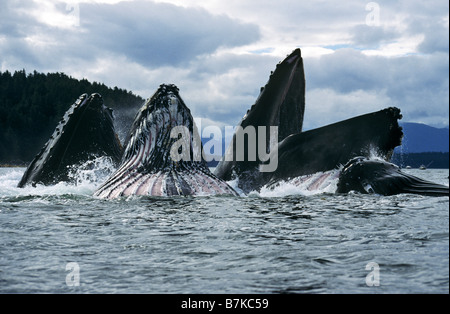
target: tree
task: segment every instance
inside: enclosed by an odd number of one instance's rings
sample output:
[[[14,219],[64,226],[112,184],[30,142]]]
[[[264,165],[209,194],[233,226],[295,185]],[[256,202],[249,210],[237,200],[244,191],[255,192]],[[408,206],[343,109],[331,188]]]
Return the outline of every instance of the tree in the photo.
[[[86,79],[78,80],[63,73],[49,73],[45,74],[34,71],[27,75],[25,69],[12,73],[8,71],[0,72],[0,163],[28,163],[47,141],[61,117],[82,93],[98,93],[102,95],[106,105],[118,111],[125,110],[131,110],[135,112],[143,103],[144,99],[118,87],[110,88],[102,83],[91,83]]]

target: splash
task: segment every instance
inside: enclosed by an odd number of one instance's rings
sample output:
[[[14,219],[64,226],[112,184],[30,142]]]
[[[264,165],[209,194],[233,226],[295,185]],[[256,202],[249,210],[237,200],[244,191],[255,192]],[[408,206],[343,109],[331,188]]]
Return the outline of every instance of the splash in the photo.
[[[80,187],[87,186],[92,186],[97,189],[101,184],[105,182],[108,177],[116,170],[113,160],[107,156],[103,156],[90,160],[78,165],[74,165],[70,167],[69,176],[71,180],[75,185]]]
[[[16,195],[18,190],[20,190],[17,186],[18,183],[22,177],[25,170],[25,168],[0,168],[0,197]]]
[[[227,184],[233,188],[239,195],[239,196],[243,197],[246,196],[245,192],[243,190],[239,188],[239,178],[237,177],[233,180],[227,181]]]
[[[368,150],[368,154],[367,156],[369,160],[379,161],[386,162],[387,159],[386,155],[382,154],[379,150],[379,149],[373,146],[370,146]]]
[[[306,196],[328,193],[335,193],[337,186],[340,170],[332,170],[325,172],[320,172],[310,175],[297,177],[286,181],[282,181],[270,186],[264,186],[259,193],[259,196],[264,197],[282,197],[295,195]]]
[[[328,193],[335,193],[337,189],[337,185],[339,180],[339,175],[344,165],[340,165],[337,169],[298,177],[283,181],[278,182],[275,184],[264,186],[258,194],[260,197],[282,197],[296,195],[305,196]],[[368,147],[367,152],[368,157],[370,160],[385,161],[386,159],[376,147]],[[366,189],[371,189],[369,184]]]
[[[91,196],[95,191],[116,168],[110,157],[100,157],[90,161],[88,161],[80,165],[71,166],[70,177],[73,182],[60,182],[54,185],[48,186],[38,184],[35,186],[28,185],[23,188],[18,188],[17,186],[23,175],[26,168],[0,168],[0,198],[5,197],[43,196],[54,195],[78,195]]]

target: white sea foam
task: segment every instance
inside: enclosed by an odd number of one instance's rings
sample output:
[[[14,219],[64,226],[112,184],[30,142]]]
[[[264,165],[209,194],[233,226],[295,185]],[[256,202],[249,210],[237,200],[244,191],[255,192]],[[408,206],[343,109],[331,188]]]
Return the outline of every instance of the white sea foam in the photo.
[[[299,177],[286,181],[282,181],[273,186],[268,187],[264,186],[258,194],[262,197],[282,197],[294,195],[306,196],[327,193],[334,193],[337,188],[339,173],[339,169],[326,172],[320,172],[315,174]]]
[[[246,195],[243,190],[239,188],[239,178],[235,178],[234,180],[228,181],[227,180],[227,184],[233,188],[241,197],[246,196]]]
[[[264,186],[258,191],[252,191],[247,194],[239,188],[239,178],[226,182],[242,197],[280,197],[300,195],[301,196],[306,196],[327,193],[333,193],[337,190],[337,186],[339,174],[339,169],[326,172],[319,172],[315,174],[299,177],[286,181],[282,181],[270,186]]]
[[[49,195],[62,195],[66,194],[87,195],[92,195],[95,191],[106,179],[114,170],[114,166],[110,158],[100,157],[92,161],[88,161],[81,165],[73,166],[69,176],[73,179],[73,183],[65,182],[60,182],[54,185],[48,186],[38,184],[35,186],[28,185],[23,188],[18,188],[17,186],[27,168],[4,168],[0,169],[0,196],[26,196]]]
[[[93,160],[87,161],[80,165],[72,166],[70,171],[69,176],[75,182],[77,186],[93,186],[97,187],[103,183],[116,169],[111,157],[99,157]]]

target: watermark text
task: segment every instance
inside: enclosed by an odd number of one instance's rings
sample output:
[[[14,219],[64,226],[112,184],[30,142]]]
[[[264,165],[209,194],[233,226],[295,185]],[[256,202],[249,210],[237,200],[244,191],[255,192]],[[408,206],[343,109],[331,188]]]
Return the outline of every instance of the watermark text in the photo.
[[[75,287],[80,286],[80,269],[79,264],[74,262],[71,262],[66,264],[66,271],[70,271],[69,272],[66,276],[66,285],[70,287]]]
[[[377,286],[375,287],[380,286],[380,268],[378,264],[374,262],[370,262],[366,265],[365,269],[370,272],[366,277],[366,285],[370,287]]]
[[[233,138],[235,144],[229,146],[224,156],[224,161],[251,161],[260,162],[259,170],[262,172],[274,172],[278,167],[278,126],[272,126],[268,127],[264,126],[248,126],[244,128],[241,126],[233,127],[225,126],[225,136],[220,127],[214,126],[209,126],[204,129],[202,135],[206,135],[210,138],[203,146],[202,150],[201,136],[195,127],[192,135],[186,126],[177,126],[171,129],[170,137],[176,140],[171,147],[170,152],[171,159],[176,162],[185,161],[201,161],[202,159],[208,162],[213,160],[219,162],[222,158],[222,140],[226,138]]]
[[[366,25],[376,27],[380,26],[380,6],[378,3],[374,2],[369,2],[368,4],[367,2],[365,9],[370,12],[366,15]]]

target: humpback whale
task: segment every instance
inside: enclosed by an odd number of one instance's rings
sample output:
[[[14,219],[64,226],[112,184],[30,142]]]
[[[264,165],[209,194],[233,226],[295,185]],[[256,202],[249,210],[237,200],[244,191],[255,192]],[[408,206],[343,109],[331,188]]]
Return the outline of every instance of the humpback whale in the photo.
[[[238,195],[228,184],[211,173],[206,163],[201,157],[202,145],[192,115],[179,94],[179,89],[174,85],[162,84],[152,97],[147,101],[137,114],[127,139],[127,143],[120,166],[102,186],[95,192],[94,196],[109,199],[125,196],[136,195],[163,196],[186,195],[214,195],[223,194]]]
[[[364,156],[368,157],[374,155],[383,157],[387,162],[391,158],[394,148],[401,144],[403,133],[397,121],[402,117],[398,108],[392,107],[380,111],[359,116],[315,129],[291,135],[278,144],[278,154],[279,166],[275,172],[265,174],[265,181],[272,184],[280,180],[288,180],[292,178],[335,169],[357,156]]]
[[[264,188],[271,188],[284,181],[301,184],[307,182],[311,188],[319,186],[328,178],[338,179],[337,194],[352,191],[390,195],[401,193],[411,193],[436,196],[449,195],[448,187],[423,180],[403,173],[389,162],[394,148],[401,144],[403,133],[398,121],[402,117],[399,109],[393,107],[349,119],[308,131],[302,131],[305,107],[305,77],[300,49],[296,49],[279,63],[254,104],[242,119],[225,154],[213,174],[202,157],[203,149],[199,134],[190,111],[181,98],[177,86],[162,84],[138,112],[127,138],[124,153],[114,130],[112,110],[105,107],[100,94],[82,95],[66,113],[48,142],[27,168],[18,187],[30,184],[49,184],[70,180],[69,173],[71,166],[82,163],[94,157],[108,156],[120,166],[95,193],[96,197],[111,199],[124,196],[139,195],[171,196],[176,195],[239,195],[225,182],[237,178],[238,186],[245,193]],[[383,160],[369,160],[372,155],[380,156]],[[264,167],[274,160],[276,167]],[[258,156],[250,154],[252,149],[258,151]],[[252,134],[248,129],[259,130]]]
[[[372,190],[376,193],[387,195],[402,193],[414,193],[426,195],[448,195],[448,187],[442,186],[406,175],[388,165],[395,147],[401,145],[403,133],[398,121],[402,116],[399,109],[394,107],[356,117],[315,129],[303,132],[302,128],[305,104],[305,79],[300,49],[296,49],[286,59],[279,63],[255,103],[242,119],[232,140],[225,155],[216,167],[215,174],[225,180],[238,179],[238,187],[246,193],[265,187],[269,189],[284,181],[294,182],[303,182],[310,179],[313,186],[328,177],[339,178],[339,193],[353,190],[368,193],[360,184],[366,179],[373,183]],[[243,129],[249,126],[256,128],[275,126],[279,127],[278,138],[279,143],[271,146],[268,160],[277,159],[278,165],[274,171],[262,172],[260,166],[267,162],[258,158],[248,158],[249,141],[246,142],[244,159],[236,159],[237,139],[244,137]],[[354,158],[360,156],[358,166],[364,165],[365,171],[359,172],[359,176],[350,175]],[[361,161],[361,158],[367,158],[374,155],[381,157],[381,161]],[[339,168],[353,160],[340,174]],[[312,178],[312,174],[320,174]],[[261,145],[259,139],[256,145]],[[266,142],[266,149],[270,146]]]
[[[102,95],[95,93],[91,95],[85,94],[81,95],[65,114],[48,141],[28,166],[21,180],[18,185],[19,188],[29,184],[35,185],[38,184],[50,185],[63,181],[71,181],[69,174],[72,166],[83,163],[94,158],[103,156],[110,157],[113,162],[119,163],[122,153],[122,148],[119,140],[115,132],[112,110],[104,105]]]
[[[226,153],[217,166],[214,173],[220,178],[228,181],[233,179],[237,176],[239,179],[238,186],[245,192],[249,192],[262,186],[266,183],[260,171],[259,167],[262,162],[259,158],[252,160],[248,158],[248,140],[245,142],[243,151],[244,161],[238,161],[237,154],[238,148],[236,147],[237,139],[244,136],[243,132],[248,126],[256,128],[264,126],[267,133],[271,126],[278,126],[278,138],[274,140],[278,142],[284,139],[288,136],[302,131],[303,119],[305,108],[305,78],[302,58],[300,49],[296,49],[281,62],[277,66],[265,87],[261,88],[261,92],[255,103],[242,119],[227,149]],[[260,151],[259,143],[260,143],[259,137],[264,135],[266,139],[265,148],[272,146],[270,143],[271,136],[267,136],[258,132],[256,140],[256,150]]]
[[[339,175],[337,193],[346,193],[350,191],[356,191],[365,194],[391,195],[407,193],[410,194],[417,194],[429,196],[449,196],[449,187],[424,180],[415,176],[410,175],[403,172],[396,165],[380,160],[371,160],[365,157],[355,157],[344,166]]]

